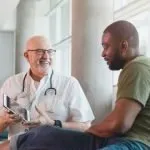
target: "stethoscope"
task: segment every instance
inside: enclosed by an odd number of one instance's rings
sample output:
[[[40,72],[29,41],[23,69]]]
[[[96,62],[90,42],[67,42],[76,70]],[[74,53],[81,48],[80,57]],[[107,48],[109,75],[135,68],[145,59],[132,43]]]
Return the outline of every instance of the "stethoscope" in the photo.
[[[57,92],[55,87],[54,89],[52,83],[52,79],[54,72],[53,70],[52,70],[50,78],[50,87],[45,90],[44,95],[45,96],[46,96],[48,91],[54,91],[55,96]],[[27,75],[27,73],[26,73],[23,79],[23,82],[22,86],[23,84],[22,91],[23,93],[25,89],[25,82]]]

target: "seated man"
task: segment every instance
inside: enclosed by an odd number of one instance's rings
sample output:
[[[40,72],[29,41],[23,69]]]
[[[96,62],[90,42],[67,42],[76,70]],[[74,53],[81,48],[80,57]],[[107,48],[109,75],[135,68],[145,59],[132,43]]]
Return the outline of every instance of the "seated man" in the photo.
[[[64,76],[57,73],[52,69],[52,63],[55,52],[52,48],[48,41],[45,37],[41,36],[33,36],[27,41],[26,48],[24,55],[28,62],[30,66],[28,72],[20,73],[11,77],[5,82],[0,90],[0,108],[1,106],[0,115],[0,133],[9,126],[9,137],[25,130],[26,128],[30,128],[41,125],[46,124],[52,125],[83,131],[90,127],[91,121],[95,118],[89,104],[78,81],[74,77]],[[3,109],[3,94],[8,95],[11,99],[12,102],[14,100],[18,103],[24,108],[29,109],[31,117],[31,122],[25,122],[23,125],[21,119],[18,114],[13,114]]]
[[[61,128],[52,127],[47,125],[32,129],[28,132],[17,137],[12,138],[11,141],[10,148],[13,150],[19,149],[17,150],[150,150],[150,94],[150,59],[140,55],[139,46],[139,40],[138,33],[135,27],[130,23],[126,21],[117,21],[108,26],[104,31],[102,39],[102,45],[104,49],[102,55],[107,62],[108,65],[111,70],[116,70],[123,69],[121,72],[118,83],[117,99],[114,110],[101,122],[94,125],[88,129],[86,133],[75,131],[65,130]],[[3,146],[7,149],[8,147],[8,142]]]

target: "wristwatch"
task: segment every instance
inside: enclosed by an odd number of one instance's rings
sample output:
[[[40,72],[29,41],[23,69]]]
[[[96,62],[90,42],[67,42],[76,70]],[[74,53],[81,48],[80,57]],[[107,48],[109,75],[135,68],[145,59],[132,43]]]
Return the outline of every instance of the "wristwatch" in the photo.
[[[62,128],[62,122],[59,120],[54,120],[54,126]]]

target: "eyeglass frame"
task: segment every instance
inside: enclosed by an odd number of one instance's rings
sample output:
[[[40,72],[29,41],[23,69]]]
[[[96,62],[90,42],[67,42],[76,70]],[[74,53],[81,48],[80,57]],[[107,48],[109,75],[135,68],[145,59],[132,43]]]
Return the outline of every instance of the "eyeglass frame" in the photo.
[[[35,49],[31,50],[33,49],[28,49],[27,52],[30,51],[28,52],[32,51],[37,53],[35,54],[41,55],[45,54],[46,51],[49,55],[52,55],[57,51],[53,49],[46,49],[48,50],[44,49]],[[42,52],[41,53],[41,54],[38,53]]]

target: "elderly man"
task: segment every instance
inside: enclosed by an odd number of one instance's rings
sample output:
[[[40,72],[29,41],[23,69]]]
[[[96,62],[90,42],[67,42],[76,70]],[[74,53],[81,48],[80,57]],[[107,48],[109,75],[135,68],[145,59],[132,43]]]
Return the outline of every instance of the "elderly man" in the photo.
[[[12,101],[15,100],[21,107],[25,108],[30,111],[31,121],[22,123],[22,119],[17,114],[13,114],[1,108],[0,115],[0,131],[2,131],[8,127],[9,127],[9,137],[18,133],[23,132],[26,128],[30,128],[45,124],[57,126],[64,128],[79,130],[83,131],[90,127],[91,122],[94,118],[93,113],[87,100],[80,86],[78,81],[73,77],[69,77],[61,75],[56,73],[52,68],[53,55],[55,54],[55,50],[51,48],[50,44],[46,38],[42,36],[33,36],[27,41],[26,48],[24,55],[30,66],[29,71],[18,74],[11,77],[5,82],[0,90],[0,106],[3,107],[3,94],[8,95]]]
[[[108,65],[111,70],[117,70],[122,69],[119,79],[118,84],[117,99],[115,107],[113,111],[101,122],[94,125],[85,133],[65,130],[48,126],[44,126],[37,128],[35,128],[25,134],[20,135],[16,141],[15,137],[11,143],[11,148],[14,149],[25,150],[23,149],[29,150],[34,149],[39,150],[43,149],[48,150],[150,150],[150,96],[150,59],[140,55],[139,44],[139,40],[138,33],[136,29],[130,22],[124,21],[117,21],[108,26],[104,31],[102,39],[102,45],[104,49],[102,55],[107,62]],[[15,140],[17,143],[13,143]]]

